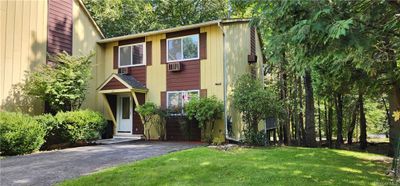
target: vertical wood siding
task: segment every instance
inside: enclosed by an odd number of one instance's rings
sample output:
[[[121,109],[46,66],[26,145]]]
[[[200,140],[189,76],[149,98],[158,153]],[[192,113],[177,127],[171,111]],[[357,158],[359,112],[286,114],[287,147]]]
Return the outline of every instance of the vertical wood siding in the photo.
[[[146,86],[146,70],[147,70],[146,66],[138,66],[134,67],[129,67],[128,70],[129,75],[133,76],[136,80],[140,82],[144,85]]]
[[[73,26],[73,9],[72,11],[73,4],[72,0],[48,0],[48,31],[47,50],[49,54],[56,54],[65,51],[70,54],[72,54]]]
[[[224,97],[224,92],[223,85],[224,87],[223,72],[223,57],[224,53],[223,48],[223,33],[220,28],[216,24],[211,26],[203,27],[200,30],[201,33],[206,33],[206,40],[207,44],[206,51],[207,54],[206,59],[201,60],[200,68],[201,76],[201,89],[205,89],[200,93],[208,96],[216,96],[219,100],[223,101]],[[222,119],[216,121],[214,133],[215,136],[220,135],[222,138],[224,134],[224,129],[225,125]],[[229,50],[225,52],[230,52]]]
[[[144,126],[140,118],[139,114],[135,111],[134,110],[133,121],[132,126],[133,124],[132,130],[133,128],[132,133],[135,134],[143,134],[144,130]],[[140,105],[145,103],[145,94],[141,93],[136,93],[137,98]],[[135,110],[136,106],[138,106],[133,103],[134,107],[133,109]]]
[[[187,90],[200,89],[200,60],[195,60],[191,61],[187,61],[181,62],[181,71],[177,72],[171,72],[166,69],[167,73],[167,91]]]
[[[120,82],[120,81],[115,78],[113,78],[105,85],[104,86],[101,90],[106,90],[121,89],[128,88]]]
[[[31,102],[28,104],[27,100],[22,96],[18,90],[18,83],[24,83],[26,71],[31,71],[40,65],[46,63],[46,48],[47,26],[47,1],[27,1],[1,0],[0,3],[0,110],[15,110],[22,109],[22,111],[29,113],[40,113],[43,109],[43,105],[39,102]]]

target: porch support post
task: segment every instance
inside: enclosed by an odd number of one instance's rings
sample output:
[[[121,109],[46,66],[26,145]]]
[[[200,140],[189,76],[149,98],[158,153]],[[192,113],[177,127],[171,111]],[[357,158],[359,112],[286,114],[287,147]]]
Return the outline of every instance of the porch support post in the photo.
[[[137,98],[136,94],[134,90],[131,90],[131,93],[134,100],[136,106],[139,106],[140,105]],[[141,120],[144,125],[144,120],[141,114],[139,114]]]
[[[111,117],[112,121],[114,125],[114,132],[112,133],[116,134],[116,129],[115,131],[117,124],[117,123],[114,115],[111,108],[107,98],[105,94],[101,93],[101,96],[102,94],[104,101],[105,99],[106,104],[104,105],[106,105],[106,109],[108,112],[108,113]]]

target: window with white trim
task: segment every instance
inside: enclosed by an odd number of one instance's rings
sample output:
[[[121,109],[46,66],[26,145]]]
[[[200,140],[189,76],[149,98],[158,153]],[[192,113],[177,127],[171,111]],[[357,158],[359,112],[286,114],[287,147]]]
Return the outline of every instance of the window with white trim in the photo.
[[[170,111],[171,113],[178,114],[182,114],[184,113],[183,110],[185,104],[191,100],[189,99],[191,99],[196,96],[198,97],[199,95],[199,90],[190,90],[186,91],[168,91],[167,94],[167,107]]]
[[[175,38],[167,39],[167,62],[183,61],[188,60],[199,59],[199,34],[193,34],[195,35],[191,35],[180,37]]]
[[[144,43],[137,43],[139,44],[135,44],[119,46],[119,61],[118,63],[119,67],[128,67],[145,65],[145,50]]]

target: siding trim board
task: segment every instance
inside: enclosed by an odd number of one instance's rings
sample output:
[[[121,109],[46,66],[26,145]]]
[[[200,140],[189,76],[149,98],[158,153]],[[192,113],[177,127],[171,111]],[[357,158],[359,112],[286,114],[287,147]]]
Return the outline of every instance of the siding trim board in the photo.
[[[141,43],[145,42],[145,37],[142,37],[138,38],[130,39],[118,41],[118,44],[119,46],[131,44]]]
[[[180,31],[174,32],[166,33],[166,37],[167,39],[170,38],[179,37],[188,35],[199,34],[200,32],[200,28],[194,28],[196,29],[192,29]]]

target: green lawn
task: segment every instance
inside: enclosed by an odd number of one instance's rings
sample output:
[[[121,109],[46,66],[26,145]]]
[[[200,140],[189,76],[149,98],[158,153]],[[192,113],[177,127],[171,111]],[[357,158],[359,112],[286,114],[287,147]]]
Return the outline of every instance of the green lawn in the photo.
[[[390,178],[385,176],[388,165],[379,160],[384,158],[374,154],[362,153],[340,150],[299,148],[291,147],[246,149],[240,148],[229,151],[221,151],[212,149],[205,147],[197,148],[173,153],[158,157],[103,170],[99,172],[73,180],[68,180],[60,185],[64,185],[144,185],[259,185],[370,185],[385,185],[390,183]]]

